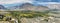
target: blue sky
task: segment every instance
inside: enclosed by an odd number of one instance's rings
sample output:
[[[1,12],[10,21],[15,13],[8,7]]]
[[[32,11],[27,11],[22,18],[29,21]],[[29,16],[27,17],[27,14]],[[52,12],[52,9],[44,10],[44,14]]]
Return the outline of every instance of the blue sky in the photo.
[[[8,4],[19,3],[23,3],[30,2],[28,3],[37,2],[60,2],[60,0],[0,0],[0,4]]]
[[[20,5],[22,3],[30,3],[36,5],[41,5],[52,4],[60,4],[60,0],[0,0],[0,4],[4,5],[6,7],[11,6]]]
[[[60,0],[34,0],[34,1],[45,2],[59,2]]]

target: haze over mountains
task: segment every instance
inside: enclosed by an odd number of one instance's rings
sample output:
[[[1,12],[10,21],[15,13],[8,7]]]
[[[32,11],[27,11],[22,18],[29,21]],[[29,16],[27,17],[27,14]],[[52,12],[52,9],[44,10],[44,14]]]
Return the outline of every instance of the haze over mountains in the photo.
[[[36,0],[34,1],[45,2],[59,2],[59,0]]]
[[[44,9],[48,10],[46,9],[49,8],[41,5],[42,6],[35,6],[32,4],[28,3],[24,3],[24,4],[17,6],[8,7],[9,9],[7,10],[40,10],[41,7],[41,10]]]
[[[7,8],[2,5],[1,4],[0,9],[9,10],[44,10],[55,9],[60,9],[60,4],[49,4],[45,6],[41,5],[36,6],[32,4],[28,3],[23,3],[23,4],[16,6],[11,6]],[[3,7],[2,8],[2,6],[3,6]]]

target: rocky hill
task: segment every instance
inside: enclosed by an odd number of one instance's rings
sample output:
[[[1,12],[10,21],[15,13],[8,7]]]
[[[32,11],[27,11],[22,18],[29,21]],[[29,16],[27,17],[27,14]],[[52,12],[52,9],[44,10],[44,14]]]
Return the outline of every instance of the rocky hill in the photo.
[[[19,10],[17,11],[22,10],[39,10],[37,11],[45,10],[49,10],[49,8],[45,6],[34,6],[33,4],[27,3],[23,3],[22,5],[18,6],[11,7],[10,11],[11,10]]]
[[[6,8],[2,5],[0,5],[0,11],[6,11],[8,9]]]

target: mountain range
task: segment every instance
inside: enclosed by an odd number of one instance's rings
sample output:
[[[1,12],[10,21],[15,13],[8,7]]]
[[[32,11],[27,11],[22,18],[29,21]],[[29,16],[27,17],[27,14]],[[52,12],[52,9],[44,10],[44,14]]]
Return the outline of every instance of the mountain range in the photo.
[[[53,8],[55,8],[53,9],[58,8],[59,10],[60,6],[59,7],[60,4],[49,4],[46,6],[40,5],[36,6],[32,4],[28,3],[23,3],[23,4],[16,6],[11,6],[7,8],[2,5],[0,5],[0,9],[7,10],[19,10],[17,11],[22,10],[41,10],[39,11],[44,10],[48,10]]]
[[[13,10],[48,10],[48,7],[40,5],[39,6],[35,6],[32,4],[28,3],[24,3],[24,4],[17,6],[13,6],[8,9]]]

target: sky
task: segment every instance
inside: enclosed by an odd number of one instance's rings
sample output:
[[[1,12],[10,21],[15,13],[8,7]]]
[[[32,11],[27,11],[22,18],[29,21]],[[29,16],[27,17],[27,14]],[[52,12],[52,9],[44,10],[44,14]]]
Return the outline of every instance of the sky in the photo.
[[[35,1],[46,2],[59,2],[60,0],[35,0]]]
[[[19,3],[23,3],[31,1],[32,0],[0,0],[0,4],[8,4]]]
[[[19,3],[23,3],[30,2],[28,3],[37,2],[60,2],[60,0],[0,0],[0,4],[8,4]]]
[[[38,5],[42,4],[40,5],[49,4],[60,4],[60,0],[0,0],[0,5],[3,5],[7,7],[9,6],[13,6],[18,5],[22,3],[30,3],[36,5]]]

